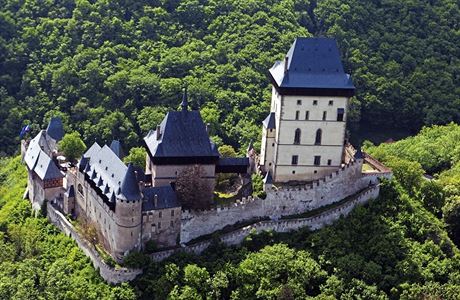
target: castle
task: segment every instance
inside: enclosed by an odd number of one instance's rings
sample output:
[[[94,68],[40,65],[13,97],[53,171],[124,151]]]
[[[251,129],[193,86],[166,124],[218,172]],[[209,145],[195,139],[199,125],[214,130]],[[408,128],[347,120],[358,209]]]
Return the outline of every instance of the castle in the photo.
[[[22,142],[22,152],[28,172],[28,196],[35,208],[41,208],[47,199],[53,206],[81,223],[96,228],[99,243],[119,262],[133,250],[142,250],[151,240],[160,249],[179,247],[195,239],[237,223],[268,218],[275,220],[282,217],[301,213],[339,201],[378,183],[379,178],[391,176],[391,171],[364,153],[355,150],[346,142],[345,131],[349,99],[355,92],[350,76],[344,72],[335,40],[327,38],[297,38],[283,61],[276,62],[268,73],[273,85],[270,114],[263,122],[261,153],[258,157],[251,145],[245,158],[222,158],[216,146],[210,139],[207,127],[198,111],[189,110],[186,90],[179,111],[170,111],[156,128],[151,130],[143,140],[147,153],[145,170],[123,163],[120,143],[116,141],[104,146],[95,143],[83,154],[76,167],[65,163],[56,146],[65,133],[59,118],[53,118],[48,127],[31,140]],[[180,175],[196,166],[200,168],[199,179],[212,191],[215,186],[217,173],[235,173],[240,175],[243,186],[250,186],[251,173],[258,172],[264,175],[265,199],[251,197],[251,189],[245,189],[241,199],[222,206],[213,205],[205,209],[184,208],[177,185]],[[371,166],[371,172],[362,171],[363,162]],[[212,195],[206,195],[210,204]]]

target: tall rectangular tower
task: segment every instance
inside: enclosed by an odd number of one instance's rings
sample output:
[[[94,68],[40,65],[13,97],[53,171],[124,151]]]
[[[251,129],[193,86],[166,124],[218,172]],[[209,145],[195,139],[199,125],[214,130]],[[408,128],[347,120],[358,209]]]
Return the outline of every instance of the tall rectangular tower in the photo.
[[[346,121],[349,98],[354,95],[355,88],[349,75],[344,72],[338,48],[335,40],[330,38],[297,38],[286,55],[284,61],[277,61],[269,71],[270,78],[273,84],[270,114],[264,121],[260,163],[262,168],[272,176],[274,182],[301,181],[311,181],[325,176],[340,168],[342,163],[344,149]]]

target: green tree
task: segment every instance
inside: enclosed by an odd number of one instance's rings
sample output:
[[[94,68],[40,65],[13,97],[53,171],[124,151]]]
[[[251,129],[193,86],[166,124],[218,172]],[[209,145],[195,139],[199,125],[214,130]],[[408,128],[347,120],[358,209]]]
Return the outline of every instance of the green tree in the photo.
[[[75,162],[84,152],[86,148],[85,144],[82,140],[80,134],[77,132],[71,132],[73,133],[69,133],[65,134],[61,141],[58,144],[58,146],[59,150],[63,152],[67,159],[71,162]]]
[[[135,147],[131,148],[128,155],[123,158],[123,162],[126,164],[130,163],[145,170],[146,166],[146,157],[147,153],[144,147]]]

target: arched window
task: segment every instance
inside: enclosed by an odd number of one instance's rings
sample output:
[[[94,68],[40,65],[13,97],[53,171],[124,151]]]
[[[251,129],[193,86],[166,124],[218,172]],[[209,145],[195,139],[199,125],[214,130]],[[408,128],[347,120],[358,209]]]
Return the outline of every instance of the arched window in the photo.
[[[83,188],[81,184],[78,184],[77,188],[79,193],[82,195],[83,195]]]
[[[301,131],[298,127],[295,131],[294,144],[300,144],[301,135]]]
[[[322,131],[323,130],[319,129],[316,131],[315,144],[315,145],[319,145],[321,144],[322,136]]]

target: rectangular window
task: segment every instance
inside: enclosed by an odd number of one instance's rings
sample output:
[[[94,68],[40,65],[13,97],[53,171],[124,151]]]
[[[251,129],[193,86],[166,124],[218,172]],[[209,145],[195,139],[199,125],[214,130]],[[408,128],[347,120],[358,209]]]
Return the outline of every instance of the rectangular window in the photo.
[[[173,227],[174,225],[173,221],[170,221],[170,226]]]
[[[321,156],[314,156],[314,165],[315,165],[319,166],[321,162]]]
[[[174,214],[174,210],[171,210],[171,215],[173,218]]]
[[[317,105],[318,104],[318,100],[313,100],[313,105]]]
[[[309,120],[309,111],[306,111],[305,114],[305,120]]]
[[[344,108],[338,108],[337,111],[337,121],[343,121],[344,119]]]
[[[333,106],[333,100],[329,100],[329,106]]]
[[[299,120],[299,117],[300,111],[296,111],[295,120]]]
[[[297,165],[298,163],[298,155],[293,155],[291,160],[291,164],[293,165]]]
[[[329,167],[332,163],[332,160],[330,159],[329,158],[327,163]]]
[[[327,116],[327,112],[325,111],[324,110],[322,120],[326,120]]]
[[[302,100],[297,100],[297,105],[301,105],[302,104]]]
[[[158,229],[161,229],[161,222],[158,222]]]
[[[159,218],[162,218],[162,212],[160,210],[159,214]]]

